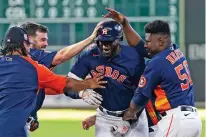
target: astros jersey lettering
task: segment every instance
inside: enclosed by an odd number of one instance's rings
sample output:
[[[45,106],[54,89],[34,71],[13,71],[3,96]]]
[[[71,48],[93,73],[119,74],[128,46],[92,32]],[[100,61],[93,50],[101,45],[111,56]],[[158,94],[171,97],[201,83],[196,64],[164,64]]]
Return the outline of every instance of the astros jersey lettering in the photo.
[[[151,60],[146,64],[146,68],[144,72],[144,73],[140,79],[138,91],[136,92],[141,92],[143,95],[152,99],[155,105],[156,110],[160,112],[166,111],[172,108],[175,108],[182,105],[194,106],[194,93],[193,85],[190,74],[187,62],[185,57],[178,47],[174,44],[169,47],[163,51],[153,56]],[[136,98],[135,95],[133,99],[135,103]]]
[[[71,74],[72,73],[79,77],[83,79],[89,74],[94,77],[94,76],[98,75],[102,75],[104,76],[104,80],[108,81],[107,86],[106,84],[106,89],[97,89],[96,91],[100,94],[101,94],[103,98],[102,107],[106,108],[107,110],[114,111],[123,110],[127,109],[132,98],[138,83],[138,81],[145,67],[144,58],[140,56],[139,55],[132,47],[121,45],[121,52],[117,55],[111,59],[107,59],[107,58],[103,56],[97,47],[95,47],[92,49],[87,51],[79,57],[77,61],[74,65],[71,70]]]

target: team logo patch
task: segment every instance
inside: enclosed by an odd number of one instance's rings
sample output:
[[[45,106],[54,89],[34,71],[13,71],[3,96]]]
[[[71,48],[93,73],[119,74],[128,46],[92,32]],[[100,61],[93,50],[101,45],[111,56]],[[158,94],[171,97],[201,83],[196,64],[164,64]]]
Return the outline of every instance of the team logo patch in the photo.
[[[118,31],[122,30],[121,29],[121,26],[120,25],[116,25],[114,28]]]
[[[27,34],[24,34],[24,39],[27,40],[28,40],[28,38]]]
[[[145,86],[146,84],[146,78],[143,76],[141,76],[138,86],[138,87],[142,87],[141,88]]]
[[[107,35],[108,31],[106,28],[102,30],[102,34],[103,34]]]
[[[7,39],[7,42],[11,42],[11,40],[9,39]]]

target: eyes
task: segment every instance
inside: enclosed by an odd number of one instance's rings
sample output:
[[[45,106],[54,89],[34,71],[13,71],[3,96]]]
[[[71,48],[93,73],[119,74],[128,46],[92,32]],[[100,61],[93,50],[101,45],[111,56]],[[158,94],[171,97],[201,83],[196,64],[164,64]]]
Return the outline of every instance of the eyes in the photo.
[[[99,41],[99,44],[102,45],[112,45],[113,43],[114,42],[110,42],[102,41],[103,42]]]
[[[46,38],[42,38],[40,41],[43,42],[48,40]]]

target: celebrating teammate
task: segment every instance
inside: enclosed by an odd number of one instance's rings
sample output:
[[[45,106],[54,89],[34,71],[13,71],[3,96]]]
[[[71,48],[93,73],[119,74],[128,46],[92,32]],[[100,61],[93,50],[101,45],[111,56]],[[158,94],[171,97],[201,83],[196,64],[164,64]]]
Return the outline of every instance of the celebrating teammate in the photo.
[[[141,137],[147,137],[148,135],[147,120],[145,112],[140,113],[141,120],[136,123],[138,121],[134,121],[131,125],[131,130],[129,122],[122,121],[122,117],[124,113],[128,107],[138,83],[140,77],[143,72],[145,65],[144,58],[139,55],[132,47],[125,45],[121,44],[123,37],[122,28],[120,24],[114,21],[105,21],[101,26],[99,30],[95,47],[89,50],[80,56],[77,61],[72,68],[71,71],[68,75],[74,78],[79,78],[83,79],[89,74],[93,77],[97,75],[103,75],[106,77],[103,79],[109,81],[105,89],[99,89],[95,91],[102,95],[103,100],[101,106],[97,110],[97,116],[95,126],[95,131],[96,137],[112,137],[122,135],[130,137],[138,136]],[[122,133],[113,132],[120,123],[125,129],[120,131]]]
[[[149,23],[145,26],[145,35],[146,39],[145,48],[148,50],[149,54],[152,58],[147,64],[146,68],[140,80],[138,88],[131,102],[129,110],[125,114],[123,118],[126,120],[133,118],[135,113],[142,109],[150,98],[153,100],[156,108],[159,112],[162,119],[158,123],[156,133],[153,135],[156,137],[166,136],[187,137],[199,137],[201,133],[201,121],[196,109],[194,106],[194,92],[193,85],[186,58],[178,47],[177,45],[171,43],[170,36],[170,29],[168,23],[160,20],[156,20]]]
[[[24,129],[25,128],[25,124],[32,110],[34,109],[36,101],[36,96],[39,87],[46,88],[50,88],[56,91],[60,94],[64,92],[79,91],[90,88],[105,88],[99,84],[107,83],[104,81],[99,81],[104,77],[98,77],[91,79],[91,78],[84,81],[80,81],[70,78],[56,75],[45,67],[32,60],[29,56],[30,47],[29,46],[30,42],[27,35],[26,31],[21,28],[17,27],[11,27],[7,32],[5,39],[5,46],[2,50],[2,56],[0,60],[0,136],[3,137],[18,137],[16,136],[27,137],[26,133]]]
[[[109,12],[105,17],[113,18],[114,19],[123,25],[124,33],[127,38],[128,43],[134,47],[138,42],[139,48],[143,47],[144,43],[149,56],[151,57],[151,60],[147,63],[146,68],[139,82],[138,88],[130,104],[130,109],[125,114],[123,118],[126,120],[134,118],[134,115],[146,105],[149,99],[150,99],[155,108],[153,111],[153,117],[151,118],[156,125],[157,121],[159,123],[155,126],[155,131],[151,135],[158,137],[165,136],[186,137],[196,137],[200,136],[201,130],[201,121],[198,115],[197,110],[194,106],[194,91],[190,74],[188,67],[187,61],[183,54],[176,44],[172,44],[170,37],[170,29],[168,23],[164,21],[158,20],[149,23],[145,26],[146,38],[146,43],[143,42],[141,38],[131,27],[126,17],[121,14],[113,9],[107,8]],[[161,118],[159,122],[158,121],[158,117],[155,117],[159,114]],[[157,111],[159,113],[154,113]]]
[[[33,43],[31,44],[30,45],[30,55],[32,59],[45,66],[50,69],[51,69],[57,65],[61,64],[70,59],[79,53],[87,46],[91,43],[92,43],[97,34],[98,26],[95,28],[93,33],[86,39],[82,41],[72,45],[66,47],[57,52],[57,51],[52,52],[46,51],[45,50],[45,49],[48,45],[48,31],[47,27],[40,24],[35,23],[31,22],[28,22],[20,26],[28,33],[30,41]],[[41,107],[45,98],[45,89],[40,88],[38,94],[37,101],[35,109],[33,110],[27,122],[27,127],[28,127],[30,131],[35,131],[39,126],[38,118],[37,116],[37,112]],[[70,92],[65,94],[73,98],[82,99],[89,104],[98,105],[100,104],[101,96],[100,96],[95,92],[89,91],[91,90],[86,90],[85,92],[81,91],[79,94]],[[57,94],[56,91],[50,90],[47,89],[47,94],[49,94],[53,95]],[[88,96],[85,95],[87,94]]]
[[[129,110],[124,113],[123,119],[127,120],[135,118],[135,114],[142,110],[145,106],[150,98],[151,99],[156,109],[159,113],[162,119],[158,122],[154,135],[156,137],[174,136],[177,137],[199,137],[201,133],[201,121],[196,109],[194,106],[194,92],[193,85],[186,58],[178,47],[178,46],[172,43],[170,37],[170,29],[168,23],[160,20],[156,20],[149,23],[145,26],[145,33],[146,41],[145,46],[151,59],[147,64],[143,74],[140,79],[138,87],[132,100],[130,104]],[[138,41],[141,38],[135,33],[130,33],[130,40],[137,38]],[[125,24],[126,20],[125,18],[121,24]],[[105,16],[109,16],[115,12],[111,10],[110,15]]]

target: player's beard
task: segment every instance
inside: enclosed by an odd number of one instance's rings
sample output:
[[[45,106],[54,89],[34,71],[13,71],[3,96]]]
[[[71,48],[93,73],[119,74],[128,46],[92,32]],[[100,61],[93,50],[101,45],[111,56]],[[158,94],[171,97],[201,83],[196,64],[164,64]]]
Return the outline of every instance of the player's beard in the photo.
[[[36,49],[45,50],[47,46],[48,45],[40,45],[36,44],[39,43],[35,40],[33,40],[34,42],[32,43],[34,43],[32,47]]]

